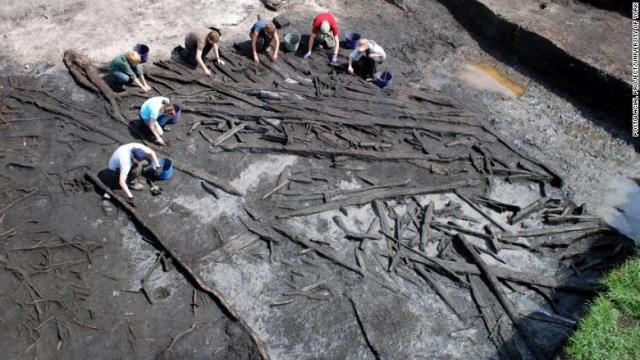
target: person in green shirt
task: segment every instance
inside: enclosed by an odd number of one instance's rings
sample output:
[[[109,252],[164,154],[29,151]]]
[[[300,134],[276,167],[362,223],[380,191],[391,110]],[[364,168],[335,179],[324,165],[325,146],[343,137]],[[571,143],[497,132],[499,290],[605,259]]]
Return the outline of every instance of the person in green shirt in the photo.
[[[122,84],[129,84],[133,83],[140,87],[145,92],[146,92],[152,89],[147,83],[144,77],[143,72],[140,55],[134,51],[128,51],[130,52],[123,53],[115,57],[108,65],[108,71],[115,76],[116,79]]]

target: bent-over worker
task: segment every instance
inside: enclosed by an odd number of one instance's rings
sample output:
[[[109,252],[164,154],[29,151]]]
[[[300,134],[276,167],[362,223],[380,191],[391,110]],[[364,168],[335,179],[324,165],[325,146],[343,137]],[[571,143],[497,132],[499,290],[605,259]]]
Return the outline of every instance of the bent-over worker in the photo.
[[[381,64],[386,58],[386,53],[382,47],[372,40],[364,39],[360,39],[357,47],[350,55],[348,61],[348,72],[352,74],[354,73],[354,65],[360,68],[366,80],[369,81],[373,80],[373,77],[377,71],[377,65]]]
[[[211,72],[203,62],[209,52],[213,49],[216,63],[223,66],[225,62],[220,59],[219,50],[219,41],[221,35],[219,31],[209,29],[204,27],[200,27],[191,30],[185,38],[185,48],[187,52],[187,58],[192,64],[200,66],[204,71],[206,75],[210,76]]]
[[[278,32],[275,26],[271,20],[259,20],[251,26],[250,34],[253,59],[255,63],[259,64],[260,62],[258,55],[258,52],[262,53],[266,52],[273,43],[273,47],[272,60],[275,61],[277,60],[280,43]]]
[[[162,136],[164,132],[163,128],[171,121],[176,114],[174,105],[170,101],[168,98],[159,96],[150,98],[143,103],[140,109],[140,116],[143,122],[147,125],[154,136],[157,144],[161,145],[165,145],[165,143],[161,136]]]
[[[144,77],[143,70],[143,66],[141,63],[141,56],[135,51],[128,51],[117,56],[108,64],[108,71],[113,74],[119,83],[123,84],[134,84],[140,87],[144,92],[146,92],[152,89],[147,83]]]
[[[108,164],[108,169],[115,172],[119,186],[126,194],[128,203],[134,206],[133,195],[129,187],[130,183],[135,191],[143,187],[139,184],[134,183],[134,180],[142,174],[142,167],[145,162],[149,162],[151,169],[156,171],[160,170],[160,164],[157,155],[153,150],[142,144],[138,143],[129,143],[118,147],[112,155]]]
[[[319,14],[313,21],[311,32],[308,44],[308,51],[304,56],[305,60],[310,57],[313,49],[316,46],[320,46],[326,49],[333,49],[332,55],[330,55],[330,60],[332,63],[336,63],[339,50],[339,30],[336,18],[329,12]]]

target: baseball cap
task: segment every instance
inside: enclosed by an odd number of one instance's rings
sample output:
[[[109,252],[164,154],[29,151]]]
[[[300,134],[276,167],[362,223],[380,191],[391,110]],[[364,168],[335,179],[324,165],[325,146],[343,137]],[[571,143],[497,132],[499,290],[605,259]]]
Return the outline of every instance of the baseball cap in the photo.
[[[138,148],[135,148],[132,150],[133,158],[138,161],[142,161],[146,159],[146,154],[142,149]]]

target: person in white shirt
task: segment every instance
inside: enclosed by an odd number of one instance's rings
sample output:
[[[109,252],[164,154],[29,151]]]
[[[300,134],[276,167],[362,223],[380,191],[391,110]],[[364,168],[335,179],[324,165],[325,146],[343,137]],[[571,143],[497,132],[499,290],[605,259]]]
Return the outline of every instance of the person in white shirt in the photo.
[[[359,68],[367,81],[372,81],[374,76],[377,71],[377,65],[381,64],[386,58],[386,53],[382,47],[372,40],[364,39],[360,39],[357,47],[350,55],[348,61],[348,72],[353,75],[354,71],[354,65]]]
[[[150,169],[157,171],[160,169],[160,165],[159,160],[156,154],[153,150],[142,144],[138,143],[129,143],[118,147],[114,152],[111,157],[108,164],[108,169],[116,173],[119,187],[127,194],[127,201],[134,207],[133,195],[130,190],[128,183],[132,183],[142,172],[142,167],[145,162],[150,162]]]

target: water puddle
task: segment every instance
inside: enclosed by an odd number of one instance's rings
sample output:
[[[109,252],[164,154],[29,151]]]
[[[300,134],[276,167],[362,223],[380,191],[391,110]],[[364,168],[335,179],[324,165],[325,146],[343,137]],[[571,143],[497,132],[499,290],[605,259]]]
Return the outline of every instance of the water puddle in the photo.
[[[479,90],[488,91],[500,94],[508,98],[517,98],[524,94],[525,88],[499,72],[491,66],[482,64],[465,64],[462,69],[456,75],[457,78],[465,82],[473,88]]]

